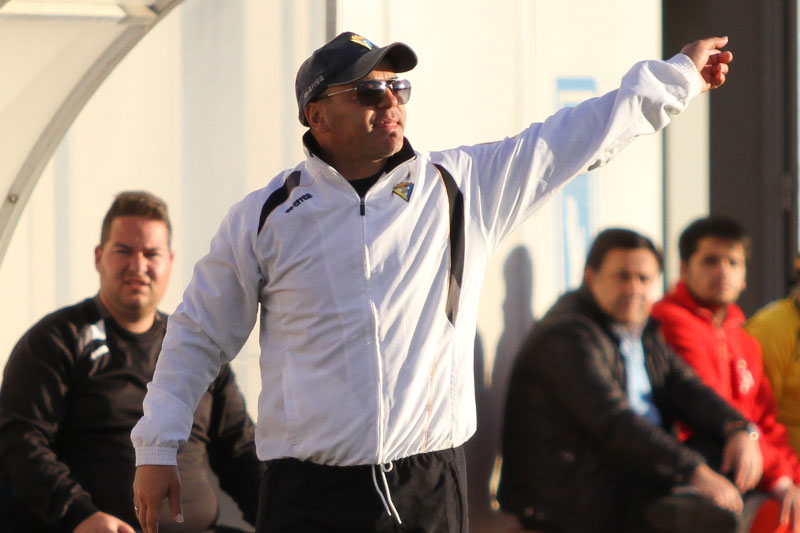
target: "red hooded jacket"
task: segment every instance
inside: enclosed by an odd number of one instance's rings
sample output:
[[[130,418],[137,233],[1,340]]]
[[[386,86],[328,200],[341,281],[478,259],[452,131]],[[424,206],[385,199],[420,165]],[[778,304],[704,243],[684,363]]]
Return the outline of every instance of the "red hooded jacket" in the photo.
[[[764,461],[764,471],[759,487],[766,490],[771,489],[780,477],[789,476],[796,484],[800,484],[800,466],[796,455],[791,447],[785,427],[776,421],[776,405],[770,385],[763,371],[761,349],[756,339],[746,332],[742,326],[746,317],[736,304],[729,304],[722,324],[716,324],[711,309],[701,306],[693,297],[683,282],[679,282],[663,299],[655,304],[651,315],[659,321],[666,340],[696,371],[702,379],[722,397],[758,426],[761,436],[759,441]]]

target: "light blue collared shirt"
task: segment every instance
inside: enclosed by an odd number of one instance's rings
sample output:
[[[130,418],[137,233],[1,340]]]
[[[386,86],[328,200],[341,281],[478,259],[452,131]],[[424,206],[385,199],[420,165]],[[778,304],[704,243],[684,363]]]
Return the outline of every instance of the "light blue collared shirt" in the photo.
[[[634,412],[648,419],[656,425],[661,426],[662,422],[661,414],[653,401],[652,389],[645,365],[644,352],[641,336],[641,328],[634,330],[618,325],[613,328],[620,339],[620,352],[625,364],[627,380],[627,393],[629,405]]]

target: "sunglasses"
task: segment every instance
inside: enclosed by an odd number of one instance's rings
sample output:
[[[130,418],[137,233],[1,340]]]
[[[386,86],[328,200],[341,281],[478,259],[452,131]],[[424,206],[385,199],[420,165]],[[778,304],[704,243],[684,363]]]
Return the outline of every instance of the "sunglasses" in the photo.
[[[358,82],[353,87],[321,96],[316,100],[321,100],[336,95],[352,91],[356,91],[356,96],[359,103],[364,106],[374,106],[379,104],[383,99],[387,90],[391,90],[397,99],[399,104],[405,104],[410,100],[411,85],[409,81],[404,79],[382,80],[373,79]]]

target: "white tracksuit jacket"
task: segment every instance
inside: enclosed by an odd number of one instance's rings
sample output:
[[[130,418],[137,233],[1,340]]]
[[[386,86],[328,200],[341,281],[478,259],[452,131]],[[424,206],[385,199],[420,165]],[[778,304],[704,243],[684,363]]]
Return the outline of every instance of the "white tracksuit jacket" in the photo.
[[[312,154],[295,168],[285,171],[235,205],[223,221],[207,255],[198,262],[181,304],[171,316],[154,378],[144,402],[144,416],[132,432],[138,464],[174,464],[177,446],[189,436],[195,406],[223,363],[228,362],[240,351],[259,315],[262,389],[258,403],[257,448],[260,459],[291,457],[332,465],[381,464],[415,454],[462,445],[476,430],[473,376],[473,352],[479,296],[488,256],[498,243],[571,177],[606,163],[636,136],[661,130],[699,92],[701,80],[692,61],[681,53],[670,60],[640,62],[627,73],[618,90],[561,111],[515,136],[498,142],[434,152],[414,152],[408,143],[394,161],[403,160],[374,183],[362,202],[355,190],[337,171]]]

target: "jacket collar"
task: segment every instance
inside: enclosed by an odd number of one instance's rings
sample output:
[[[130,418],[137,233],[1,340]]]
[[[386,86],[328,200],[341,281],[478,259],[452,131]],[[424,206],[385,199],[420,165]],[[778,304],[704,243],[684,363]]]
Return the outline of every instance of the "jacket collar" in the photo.
[[[564,294],[548,312],[547,316],[557,317],[563,314],[572,313],[577,313],[582,314],[597,324],[611,337],[619,341],[619,336],[616,331],[618,324],[600,307],[588,286],[584,283],[576,290]],[[647,322],[642,329],[642,335],[656,327],[656,323],[649,317]]]
[[[388,173],[401,164],[412,159],[416,155],[408,139],[404,137],[403,141],[403,145],[400,151],[388,158],[384,167],[381,173]],[[321,156],[321,149],[318,143],[309,129],[303,136],[302,140],[306,154],[309,159],[316,159],[328,164]]]
[[[710,308],[699,303],[690,292],[683,281],[679,281],[672,290],[663,299],[690,311],[694,314],[710,324],[715,325],[714,318],[714,311]],[[719,327],[737,326],[741,326],[745,319],[744,312],[735,304],[728,304],[725,315]]]
[[[138,333],[134,333],[120,325],[113,317],[104,304],[98,292],[91,300],[92,300],[102,320],[110,327],[121,334],[130,338],[140,338],[156,334],[160,334],[158,329],[162,328],[162,321],[167,320],[167,315],[160,310],[156,310],[153,324],[146,332]]]

